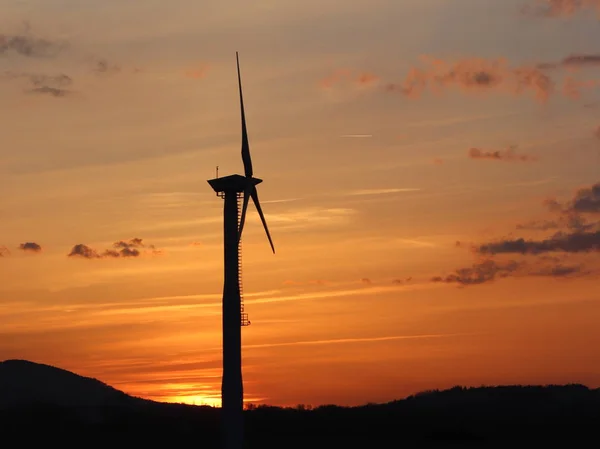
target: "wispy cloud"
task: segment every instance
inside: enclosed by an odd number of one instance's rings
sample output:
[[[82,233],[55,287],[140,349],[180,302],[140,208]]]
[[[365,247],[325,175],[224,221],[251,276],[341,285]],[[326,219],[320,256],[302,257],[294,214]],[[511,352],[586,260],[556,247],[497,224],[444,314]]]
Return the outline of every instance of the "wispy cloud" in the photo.
[[[339,137],[344,138],[371,138],[374,136],[370,134],[345,134],[347,135],[342,135]]]
[[[243,345],[243,349],[258,349],[275,347],[298,346],[325,345],[343,344],[364,343],[404,340],[425,339],[448,338],[474,334],[468,334],[457,333],[453,334],[430,334],[408,335],[400,335],[376,337],[343,338],[337,339],[309,340],[273,343]]]
[[[398,92],[412,98],[418,98],[428,90],[437,95],[451,89],[458,89],[466,93],[477,93],[482,94],[494,92],[517,95],[532,94],[535,99],[543,103],[547,102],[553,95],[558,94],[576,100],[580,99],[584,91],[600,87],[600,81],[593,79],[580,79],[570,76],[555,79],[551,76],[552,69],[565,68],[571,71],[600,65],[600,55],[589,54],[585,55],[571,55],[558,62],[542,63],[514,66],[505,59],[468,58],[455,61],[447,61],[427,56],[421,57],[422,67],[414,67],[410,70],[403,83],[387,83],[386,90],[390,92]],[[562,89],[557,89],[558,84],[562,82]]]
[[[358,72],[347,69],[339,69],[319,81],[320,86],[325,89],[330,89],[341,84],[351,84],[357,86],[367,86],[375,84],[379,81],[379,77],[369,72]]]
[[[596,11],[600,19],[600,0],[531,0],[532,4],[524,7],[522,11],[526,14],[534,16],[547,17],[571,17],[578,13],[586,11]]]
[[[200,64],[189,68],[184,71],[184,77],[192,79],[201,79],[206,77],[211,65],[206,64]]]
[[[309,208],[305,209],[293,210],[279,213],[266,213],[266,218],[270,225],[272,223],[274,227],[285,228],[303,228],[338,224],[351,220],[349,219],[357,213],[354,209],[344,208]],[[256,217],[251,217],[250,220],[256,220]]]
[[[375,195],[380,195],[397,193],[414,192],[421,191],[421,188],[389,188],[387,189],[365,189],[352,191],[346,194],[352,196]]]
[[[261,201],[261,204],[278,203],[283,203],[299,201],[303,199],[304,198],[287,198],[289,199],[285,199],[271,200]]]
[[[464,59],[453,62],[446,61],[427,56],[421,58],[424,68],[413,67],[402,84],[389,84],[386,90],[394,92],[398,91],[409,97],[418,97],[429,88],[435,93],[440,93],[445,89],[458,88],[466,92],[473,92],[484,93],[492,91],[504,91],[518,95],[531,92],[538,101],[546,102],[554,91],[556,86],[550,77],[538,68],[533,66],[521,66],[513,67],[504,59],[492,59],[476,58]]]

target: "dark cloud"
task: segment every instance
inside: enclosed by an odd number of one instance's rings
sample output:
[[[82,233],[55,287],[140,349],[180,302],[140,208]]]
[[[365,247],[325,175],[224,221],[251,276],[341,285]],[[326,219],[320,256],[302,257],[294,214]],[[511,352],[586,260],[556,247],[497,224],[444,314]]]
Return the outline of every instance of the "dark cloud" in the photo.
[[[149,250],[150,253],[156,255],[162,254],[162,251],[156,249],[154,245],[147,245],[143,243],[143,239],[138,238],[134,238],[127,241],[118,241],[113,244],[113,249],[107,249],[100,253],[86,245],[80,244],[74,246],[68,256],[71,257],[79,257],[88,259],[111,258],[134,258],[138,257],[142,254],[142,250]]]
[[[456,283],[464,286],[469,285],[474,285],[486,283],[492,281],[498,277],[506,277],[515,272],[522,266],[517,261],[509,261],[502,264],[491,259],[487,259],[482,262],[471,265],[473,266],[458,269],[453,273],[444,277],[438,276],[431,279],[434,282]]]
[[[517,147],[516,146],[512,146],[504,150],[488,151],[477,148],[471,148],[468,152],[468,157],[472,159],[479,160],[513,161],[520,161],[522,162],[535,161],[538,159],[534,156],[523,154],[517,154],[515,151]]]
[[[554,220],[537,220],[533,221],[530,221],[526,223],[517,224],[516,229],[523,230],[538,230],[543,231],[557,229],[561,227],[558,221]]]
[[[548,237],[539,239],[511,238],[470,246],[474,253],[485,256],[485,260],[469,267],[459,269],[445,277],[436,277],[431,280],[437,282],[456,283],[460,285],[482,284],[500,277],[515,276],[530,276],[567,277],[589,275],[595,272],[586,268],[584,264],[571,260],[575,257],[581,261],[585,253],[595,258],[600,251],[600,221],[593,221],[594,216],[600,213],[600,182],[588,187],[580,188],[569,201],[562,203],[555,199],[547,199],[542,204],[557,217],[553,219],[539,220],[517,225],[517,229],[544,231],[555,229],[559,230]],[[507,262],[499,262],[491,257],[506,254],[523,256],[518,260],[511,260]],[[463,247],[467,245],[456,241],[456,247]]]
[[[43,249],[42,248],[38,243],[33,242],[27,242],[19,245],[19,249],[24,250],[22,251],[39,252]]]
[[[372,285],[372,280],[368,278],[362,278],[360,281],[364,284],[370,285],[371,283]]]
[[[60,44],[49,40],[34,37],[28,34],[14,35],[0,34],[0,55],[12,52],[28,57],[48,57],[55,56],[64,49],[64,44]]]
[[[544,63],[538,64],[538,68],[543,69],[568,68],[575,68],[596,67],[600,67],[600,54],[589,54],[585,55],[581,54],[582,55],[571,55],[558,62],[554,62]]]
[[[561,252],[576,253],[583,252],[600,251],[600,230],[593,232],[575,232],[571,233],[559,232],[549,238],[541,240],[509,239],[481,245],[478,248],[478,253],[491,255],[512,253],[517,254],[538,254],[554,252]]]
[[[47,86],[38,87],[29,90],[30,94],[31,93],[56,97],[64,97],[70,94],[70,91],[63,89]]]
[[[409,278],[401,279],[397,278],[392,281],[393,284],[402,285],[406,283],[408,283],[412,281],[412,277],[407,277]]]
[[[583,264],[568,265],[561,263],[556,263],[558,264],[543,266],[533,270],[529,274],[533,276],[543,276],[554,277],[558,278],[563,277],[579,275],[588,275],[593,273],[592,270],[587,270]]]
[[[98,74],[117,73],[121,71],[121,67],[117,65],[110,63],[104,59],[100,59],[94,62],[94,66],[92,70]]]
[[[574,198],[569,207],[572,212],[581,213],[594,213],[592,214],[600,213],[600,182],[588,188],[583,188],[577,191]]]
[[[583,264],[570,264],[559,258],[553,257],[540,257],[532,263],[525,261],[518,261],[512,260],[501,262],[491,259],[486,259],[469,267],[462,268],[458,269],[453,273],[444,277],[438,276],[431,279],[432,282],[436,282],[453,283],[462,286],[479,285],[491,282],[495,280],[510,277],[521,277],[530,276],[562,278],[593,274],[593,270],[587,270]]]
[[[543,230],[558,229],[566,229],[571,231],[586,232],[592,232],[600,229],[600,221],[593,221],[594,217],[600,213],[600,182],[591,186],[578,189],[571,200],[563,203],[554,198],[549,198],[543,201],[543,205],[551,212],[556,214],[557,218],[549,220],[532,221],[528,223],[517,225],[517,229]]]
[[[8,71],[4,73],[2,77],[5,79],[24,79],[28,81],[30,85],[26,92],[57,97],[64,97],[70,94],[72,92],[68,89],[73,83],[73,79],[69,76],[63,73],[51,75],[40,73],[28,73],[24,72],[18,73]]]
[[[62,73],[57,75],[33,74],[26,74],[26,75],[34,86],[42,87],[45,86],[57,87],[61,88],[69,86],[73,84],[73,79],[67,75]]]
[[[586,221],[586,218],[577,213],[567,212],[560,212],[558,219],[544,220],[536,220],[517,225],[515,229],[524,230],[533,230],[542,231],[558,229],[565,229],[579,231],[589,231],[595,229],[598,225],[598,223]]]
[[[67,257],[80,257],[88,259],[100,258],[97,252],[88,246],[84,244],[76,244],[71,250]]]

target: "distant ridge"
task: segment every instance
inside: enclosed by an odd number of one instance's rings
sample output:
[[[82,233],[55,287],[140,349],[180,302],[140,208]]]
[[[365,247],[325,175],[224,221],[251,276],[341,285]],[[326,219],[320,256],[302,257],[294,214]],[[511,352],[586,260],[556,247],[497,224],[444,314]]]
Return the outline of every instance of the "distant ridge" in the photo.
[[[466,388],[458,386],[447,390],[422,392],[397,401],[353,407],[326,405],[313,408],[301,406],[295,408],[260,405],[245,411],[247,449],[361,447],[451,448],[464,447],[456,443],[477,443],[477,449],[502,447],[497,442],[520,442],[529,441],[534,443],[562,441],[564,447],[575,447],[572,442],[600,442],[600,389],[590,389],[582,384],[540,386],[522,385]],[[134,441],[139,445],[155,445],[159,440],[186,445],[198,438],[202,448],[220,448],[221,409],[217,408],[154,402],[130,396],[95,379],[84,377],[62,369],[23,360],[8,360],[0,363],[0,433],[7,441],[10,434],[23,444],[41,439],[45,445],[56,442],[62,447],[81,447],[83,434],[97,444],[113,445],[117,442]]]
[[[7,360],[0,363],[0,408],[25,407],[35,405],[48,405],[66,407],[127,407],[136,406],[148,401],[130,396],[96,379],[81,376],[66,370],[47,365],[24,360]]]

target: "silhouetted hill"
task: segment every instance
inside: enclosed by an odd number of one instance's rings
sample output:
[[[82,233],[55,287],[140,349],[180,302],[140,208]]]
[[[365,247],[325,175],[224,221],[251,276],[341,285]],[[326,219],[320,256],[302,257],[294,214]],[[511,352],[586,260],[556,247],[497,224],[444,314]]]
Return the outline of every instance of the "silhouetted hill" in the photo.
[[[34,405],[51,405],[69,407],[138,406],[145,400],[132,397],[95,379],[84,377],[62,369],[47,365],[35,363],[23,360],[8,360],[0,363],[0,408],[29,406]]]
[[[354,407],[323,406],[312,409],[305,407],[287,408],[260,406],[245,411],[247,448],[296,447],[322,448],[327,447],[461,447],[472,442],[475,447],[498,447],[496,443],[526,441],[530,444],[560,440],[572,447],[575,441],[600,441],[600,392],[581,385],[560,386],[507,386],[470,388],[456,387],[448,390],[423,392],[398,401]],[[44,443],[79,444],[81,435],[93,436],[96,443],[128,440],[137,443],[155,443],[159,440],[184,443],[196,442],[202,448],[220,448],[220,409],[153,402],[131,397],[101,382],[48,366],[22,361],[0,362],[0,435],[29,435],[29,440],[36,441],[36,436],[43,436]]]

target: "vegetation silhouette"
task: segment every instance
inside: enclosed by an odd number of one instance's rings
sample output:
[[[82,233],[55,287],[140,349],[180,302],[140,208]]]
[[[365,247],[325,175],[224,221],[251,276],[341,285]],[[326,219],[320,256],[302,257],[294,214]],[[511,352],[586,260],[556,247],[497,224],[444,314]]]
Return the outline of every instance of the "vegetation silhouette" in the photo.
[[[600,419],[600,390],[573,384],[544,386],[455,387],[445,391],[431,390],[388,403],[349,407],[330,405],[313,408],[301,405],[296,407],[248,406],[244,413],[246,425],[245,448],[298,447],[371,447],[383,443],[407,447],[459,447],[472,443],[482,448],[509,441],[599,441],[598,423]],[[25,361],[0,362],[0,432],[6,438],[18,436],[21,442],[42,440],[46,443],[79,444],[92,438],[94,443],[122,442],[155,443],[160,439],[171,443],[196,441],[203,448],[221,448],[220,409],[211,407],[161,403],[130,396],[99,381],[56,368]]]

